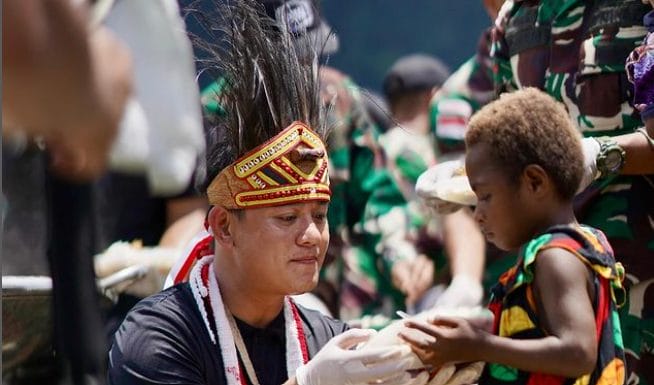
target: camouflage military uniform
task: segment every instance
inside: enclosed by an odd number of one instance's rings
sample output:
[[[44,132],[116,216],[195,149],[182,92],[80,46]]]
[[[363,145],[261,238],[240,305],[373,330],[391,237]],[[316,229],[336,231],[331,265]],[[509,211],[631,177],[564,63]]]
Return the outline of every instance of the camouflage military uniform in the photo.
[[[323,274],[327,280],[340,287],[340,316],[344,319],[352,319],[371,314],[393,315],[395,310],[404,307],[404,296],[392,286],[390,272],[395,261],[416,256],[417,252],[410,233],[416,228],[411,219],[410,209],[402,193],[386,168],[386,160],[379,142],[379,130],[368,117],[361,100],[362,96],[350,79],[332,68],[322,67],[321,72],[321,85],[323,101],[336,103],[329,117],[332,128],[328,141],[331,165],[332,195],[329,213],[330,230],[332,234],[329,253],[337,257],[335,266],[327,266]]]
[[[334,69],[323,66],[320,71],[321,81],[321,96],[325,103],[331,104],[327,119],[331,132],[327,139],[330,164],[330,175],[332,195],[328,216],[331,236],[328,254],[316,294],[324,299],[331,311],[346,320],[369,314],[383,313],[391,316],[396,309],[402,308],[404,296],[391,285],[390,270],[396,260],[413,257],[416,252],[410,243],[393,241],[407,238],[406,233],[409,229],[406,201],[386,169],[385,159],[379,143],[379,132],[368,116],[365,110],[358,87],[346,76]],[[217,99],[223,84],[219,81],[207,87],[202,93],[202,104],[208,114],[225,114]]]
[[[638,112],[632,107],[633,92],[625,72],[625,61],[632,49],[639,45],[648,31],[642,26],[643,16],[652,8],[638,0],[600,1],[563,0],[558,2],[510,1],[505,3],[498,17],[492,38],[491,55],[494,59],[496,90],[500,92],[530,86],[541,88],[565,104],[573,120],[585,136],[616,135],[632,132],[642,124]],[[617,258],[626,268],[630,293],[628,305],[622,308],[621,318],[627,355],[627,366],[631,372],[644,373],[645,365],[639,367],[638,358],[651,360],[654,340],[654,317],[644,304],[652,299],[654,287],[648,289],[654,278],[654,176],[621,176],[611,179],[598,181],[577,199],[579,218],[581,222],[600,229],[607,235]],[[640,377],[641,383],[653,379]],[[627,382],[632,383],[638,379],[631,377]]]
[[[483,105],[494,99],[493,76],[491,59],[489,53],[491,30],[490,28],[482,33],[478,43],[476,55],[469,59],[451,75],[438,93],[432,99],[430,111],[430,125],[436,139],[438,161],[443,161],[451,157],[460,156],[465,150],[464,138],[470,116]]]
[[[391,128],[381,136],[379,141],[384,153],[388,172],[394,183],[399,189],[406,203],[392,215],[385,216],[379,219],[390,229],[386,233],[386,237],[382,241],[386,257],[414,258],[421,254],[435,261],[438,268],[445,265],[445,261],[441,236],[440,221],[433,220],[431,211],[418,198],[415,191],[415,185],[418,178],[427,168],[436,164],[436,158],[434,148],[434,135],[430,132],[413,132],[404,127],[397,126]],[[437,274],[438,279],[445,279],[446,269],[438,269]]]
[[[496,94],[530,86],[542,89],[566,105],[571,117],[585,136],[616,135],[632,132],[641,124],[639,115],[632,105],[632,86],[627,80],[624,68],[627,56],[642,40],[648,31],[642,26],[642,18],[651,8],[637,0],[608,0],[586,1],[579,0],[537,1],[510,0],[505,2],[491,31],[489,46],[480,45],[480,53],[454,75],[455,81],[446,97],[435,100],[433,124],[438,138],[445,137],[439,147],[447,149],[458,146],[457,138],[463,138],[465,128],[442,130],[443,122],[457,122],[464,127],[470,113],[486,102],[490,91]],[[652,382],[654,335],[654,215],[654,176],[620,176],[598,181],[577,198],[577,213],[580,221],[603,231],[614,248],[616,257],[627,269],[628,303],[620,309],[629,374],[628,384]],[[513,259],[505,257],[490,263],[486,273],[502,270]],[[439,105],[454,99],[457,112],[441,116]]]

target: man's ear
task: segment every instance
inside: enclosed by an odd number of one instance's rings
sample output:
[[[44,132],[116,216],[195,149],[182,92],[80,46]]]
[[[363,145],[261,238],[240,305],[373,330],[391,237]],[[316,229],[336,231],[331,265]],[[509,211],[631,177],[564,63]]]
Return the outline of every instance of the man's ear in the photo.
[[[231,221],[234,220],[233,216],[228,210],[221,206],[213,206],[208,213],[208,221],[215,240],[220,245],[224,247],[229,247],[233,245],[233,239],[231,233]]]
[[[522,176],[523,182],[528,189],[535,197],[540,198],[550,191],[552,187],[552,182],[547,173],[540,165],[530,164],[523,170]]]

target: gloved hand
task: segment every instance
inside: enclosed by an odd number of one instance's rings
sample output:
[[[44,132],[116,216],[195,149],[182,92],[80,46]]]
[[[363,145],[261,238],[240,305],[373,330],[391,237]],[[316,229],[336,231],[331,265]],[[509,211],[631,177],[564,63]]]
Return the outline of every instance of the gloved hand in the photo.
[[[141,298],[151,295],[160,291],[162,287],[167,273],[170,269],[180,251],[174,248],[152,247],[143,247],[137,242],[130,243],[118,241],[112,244],[107,250],[95,257],[94,264],[96,275],[99,279],[105,278],[130,266],[142,266],[146,269],[147,273],[135,281],[127,281],[112,288],[119,293],[126,293]]]
[[[431,167],[419,176],[415,187],[417,195],[423,200],[424,204],[431,208],[438,214],[447,214],[455,212],[465,205],[476,203],[476,197],[468,185],[457,183],[457,186],[449,186],[448,182],[457,177],[457,174],[463,173],[464,167],[464,163],[463,159],[444,162]],[[466,179],[464,175],[460,177]]]
[[[600,145],[598,141],[593,138],[584,138],[582,141],[582,147],[584,158],[584,174],[580,183],[577,193],[579,193],[586,189],[599,175],[597,168],[596,161],[598,155],[600,151]]]
[[[350,350],[355,346],[370,339],[376,332],[372,330],[352,329],[333,338],[306,364],[296,370],[296,377],[298,385],[356,385],[368,383],[387,385],[398,385],[408,383],[411,379],[411,375],[406,371],[409,367],[411,350],[408,346],[398,346],[360,350]]]
[[[447,289],[440,295],[436,301],[434,308],[447,308],[470,307],[474,307],[479,305],[483,297],[483,287],[478,281],[467,275],[460,274],[453,277]]]

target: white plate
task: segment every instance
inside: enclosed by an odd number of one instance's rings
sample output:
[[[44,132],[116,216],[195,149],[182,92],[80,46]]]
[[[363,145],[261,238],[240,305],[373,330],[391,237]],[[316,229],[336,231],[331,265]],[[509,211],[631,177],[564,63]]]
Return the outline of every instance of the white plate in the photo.
[[[475,194],[472,190],[466,175],[460,175],[444,180],[438,182],[435,186],[434,196],[445,201],[466,205],[476,205],[477,201],[477,198]]]

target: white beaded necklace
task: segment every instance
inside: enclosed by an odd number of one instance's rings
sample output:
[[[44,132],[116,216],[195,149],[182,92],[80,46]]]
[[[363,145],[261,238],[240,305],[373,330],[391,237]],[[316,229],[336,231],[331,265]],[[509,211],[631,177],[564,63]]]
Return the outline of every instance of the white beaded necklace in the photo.
[[[253,385],[260,385],[239,331],[229,310],[224,306],[213,268],[214,257],[210,255],[201,258],[195,265],[190,273],[189,282],[192,292],[212,343],[219,345],[223,361],[225,374],[228,385],[246,385],[247,382],[238,361],[239,354],[244,364],[247,375]],[[296,306],[290,297],[286,296],[284,300],[284,312],[286,343],[286,358],[288,378],[294,376],[297,369],[308,361],[308,351],[300,317]],[[215,331],[209,321],[209,312],[213,315]]]

